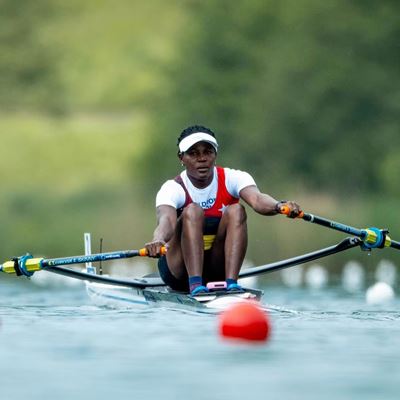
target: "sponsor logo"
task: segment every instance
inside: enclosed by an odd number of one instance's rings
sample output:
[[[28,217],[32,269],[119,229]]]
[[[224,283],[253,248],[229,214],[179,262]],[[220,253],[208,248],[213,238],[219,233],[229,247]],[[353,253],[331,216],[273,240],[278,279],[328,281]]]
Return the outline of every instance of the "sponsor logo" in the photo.
[[[214,204],[216,200],[215,196],[214,198],[210,198],[205,201],[198,203],[202,208],[203,209],[207,209],[211,208]]]

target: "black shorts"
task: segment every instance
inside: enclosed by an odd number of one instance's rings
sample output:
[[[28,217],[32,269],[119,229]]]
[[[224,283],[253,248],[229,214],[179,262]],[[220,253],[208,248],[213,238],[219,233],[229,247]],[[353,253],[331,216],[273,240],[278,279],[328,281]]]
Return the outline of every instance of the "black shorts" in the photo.
[[[174,290],[184,292],[189,292],[188,276],[181,279],[177,279],[170,271],[167,263],[166,256],[161,256],[158,261],[158,268],[160,276],[164,283],[168,286]]]
[[[158,261],[158,268],[160,276],[164,283],[172,289],[178,291],[185,292],[189,292],[189,288],[188,277],[187,272],[181,279],[177,279],[171,272],[167,263],[166,256],[161,256]],[[203,282],[203,284],[207,284],[208,282],[223,281],[225,280],[225,275],[224,266],[222,266],[216,270],[212,270],[208,265],[207,260],[209,257],[209,252],[205,250],[204,255]]]

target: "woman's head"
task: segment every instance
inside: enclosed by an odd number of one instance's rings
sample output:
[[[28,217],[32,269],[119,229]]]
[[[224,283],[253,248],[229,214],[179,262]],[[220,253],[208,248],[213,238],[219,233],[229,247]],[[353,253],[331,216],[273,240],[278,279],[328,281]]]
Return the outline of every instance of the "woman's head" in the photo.
[[[210,129],[200,125],[195,125],[187,128],[183,130],[178,138],[178,143],[179,153],[183,153],[187,151],[192,146],[199,142],[206,142],[212,145],[217,153],[218,148],[218,144],[214,132]]]
[[[178,139],[178,145],[179,149],[178,156],[183,166],[185,167],[187,175],[193,184],[197,187],[205,187],[210,184],[213,178],[218,146],[214,133],[209,128],[197,125],[184,129]]]

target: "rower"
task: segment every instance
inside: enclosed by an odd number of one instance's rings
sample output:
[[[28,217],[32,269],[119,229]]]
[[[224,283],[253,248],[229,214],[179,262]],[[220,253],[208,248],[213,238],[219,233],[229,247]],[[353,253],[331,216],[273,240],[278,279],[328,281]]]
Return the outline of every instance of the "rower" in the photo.
[[[167,249],[167,253],[159,258],[158,267],[162,279],[172,290],[189,292],[194,295],[208,291],[206,283],[216,281],[225,281],[227,291],[240,291],[242,287],[236,282],[247,250],[247,218],[244,206],[239,203],[240,198],[260,215],[270,216],[277,215],[285,205],[289,217],[294,218],[300,215],[301,211],[299,205],[292,201],[278,201],[269,195],[261,193],[251,175],[244,171],[216,166],[218,145],[214,132],[203,126],[196,125],[184,129],[178,139],[178,157],[184,170],[177,176],[163,184],[156,196],[157,223],[152,240],[145,245],[150,257],[158,257],[164,245]]]

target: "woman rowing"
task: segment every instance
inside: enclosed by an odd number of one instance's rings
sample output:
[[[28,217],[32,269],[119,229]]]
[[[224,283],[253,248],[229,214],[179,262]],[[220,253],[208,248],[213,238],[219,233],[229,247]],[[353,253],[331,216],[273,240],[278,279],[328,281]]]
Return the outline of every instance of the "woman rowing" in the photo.
[[[278,201],[269,195],[260,192],[253,178],[246,172],[216,166],[218,145],[214,132],[203,126],[191,126],[182,131],[178,139],[178,156],[184,169],[177,177],[164,183],[156,196],[157,224],[152,241],[145,245],[150,256],[155,257],[160,256],[162,245],[167,248],[166,255],[161,256],[158,262],[160,276],[168,286],[177,291],[189,291],[193,295],[209,291],[206,286],[207,282],[225,281],[227,290],[242,290],[237,281],[247,247],[247,228],[245,208],[239,202],[240,198],[259,214],[269,216],[278,214],[281,207],[286,206],[289,210],[289,217],[294,218],[300,214],[300,206],[293,201]]]

